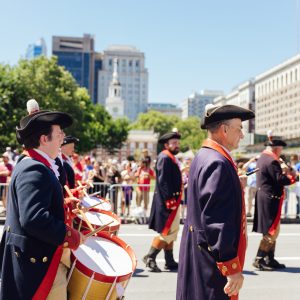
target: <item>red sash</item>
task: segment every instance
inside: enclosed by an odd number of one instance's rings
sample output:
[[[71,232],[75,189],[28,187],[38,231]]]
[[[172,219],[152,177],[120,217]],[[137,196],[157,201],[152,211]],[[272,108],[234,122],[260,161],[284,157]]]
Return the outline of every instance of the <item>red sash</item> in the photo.
[[[242,214],[240,228],[240,235],[238,247],[238,251],[237,256],[238,256],[241,267],[243,269],[247,244],[246,233],[246,217],[245,208],[244,193],[242,188],[241,186],[242,194]],[[229,160],[232,165],[235,169],[237,172],[237,168],[234,162],[229,154],[217,143],[210,139],[208,139],[203,142],[202,147],[210,148],[215,150],[225,157],[225,158]],[[238,299],[238,295],[237,296],[233,296],[229,299],[233,300]]]
[[[279,203],[279,207],[275,218],[274,221],[269,229],[268,233],[272,236],[276,233],[277,227],[279,226],[281,214],[282,207],[284,199],[284,190],[280,198]],[[280,163],[278,158],[273,152],[266,150],[264,150],[263,153],[270,156],[275,160],[276,160]]]
[[[162,236],[167,236],[173,222],[176,216],[179,206],[181,202],[182,191],[180,193],[177,200],[175,205],[176,207],[170,214],[167,220],[164,228],[162,231]],[[173,154],[168,150],[163,150],[162,152],[168,156],[172,159],[173,163],[175,163],[178,167],[180,169],[176,160]]]
[[[61,258],[63,250],[62,245],[58,246],[52,258],[51,262],[47,271],[40,285],[36,291],[32,299],[35,300],[42,300],[46,299],[52,287],[57,271]],[[46,159],[36,151],[32,149],[31,149],[27,151],[29,157],[30,157],[42,163],[50,169],[51,169],[51,166],[47,159]]]

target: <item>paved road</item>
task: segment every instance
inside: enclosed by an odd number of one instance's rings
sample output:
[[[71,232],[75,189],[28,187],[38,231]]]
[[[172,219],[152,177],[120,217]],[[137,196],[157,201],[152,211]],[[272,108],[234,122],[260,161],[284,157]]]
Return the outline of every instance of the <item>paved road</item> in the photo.
[[[249,245],[247,254],[244,274],[245,278],[244,287],[240,295],[240,300],[281,300],[285,299],[290,300],[300,300],[300,224],[288,224],[282,226],[277,248],[276,254],[281,263],[285,263],[288,268],[283,271],[277,272],[266,272],[256,271],[252,266],[252,261],[256,253],[260,239],[260,235],[251,233],[251,225],[248,226],[249,238]],[[138,259],[138,266],[135,274],[130,282],[126,292],[126,299],[131,300],[174,300],[176,287],[177,273],[164,272],[159,274],[148,272],[141,260],[144,254],[148,251],[154,232],[150,230],[144,225],[122,225],[119,236],[131,245],[135,251]],[[161,268],[164,263],[163,254],[161,253],[157,258]],[[178,258],[179,243],[175,244],[175,257]]]
[[[249,233],[249,243],[244,274],[245,276],[245,281],[243,289],[240,295],[240,300],[284,300],[300,300],[300,224],[287,224],[282,226],[280,236],[278,240],[277,257],[280,261],[286,264],[288,268],[283,271],[273,272],[265,272],[255,271],[251,264],[259,243],[260,235]],[[129,224],[121,226],[119,237],[126,241],[134,250],[138,259],[137,269],[134,275],[130,281],[126,293],[126,299],[131,300],[175,300],[177,273],[173,272],[152,273],[147,271],[141,260],[143,256],[148,250],[155,232],[148,229],[146,225],[141,225]],[[162,252],[158,257],[158,263],[163,268],[164,261]],[[179,242],[176,242],[174,251],[176,259],[178,258]],[[4,227],[0,226],[0,235]],[[250,224],[247,232],[251,231]]]

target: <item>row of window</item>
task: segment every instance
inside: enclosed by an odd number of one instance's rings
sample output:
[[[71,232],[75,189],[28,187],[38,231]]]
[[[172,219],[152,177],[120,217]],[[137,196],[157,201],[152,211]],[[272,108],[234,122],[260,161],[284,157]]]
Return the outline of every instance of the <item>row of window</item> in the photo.
[[[298,71],[299,67],[296,67],[292,70],[288,71],[283,74],[276,76],[276,78],[271,79],[266,82],[257,85],[257,96],[261,96],[272,92],[282,88],[290,84],[297,82],[299,79]]]

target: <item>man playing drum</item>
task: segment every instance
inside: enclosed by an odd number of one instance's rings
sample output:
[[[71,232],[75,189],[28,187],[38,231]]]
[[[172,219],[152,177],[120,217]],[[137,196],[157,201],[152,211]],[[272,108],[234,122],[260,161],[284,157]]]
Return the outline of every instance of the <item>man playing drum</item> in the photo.
[[[66,286],[66,267],[61,261],[64,249],[76,249],[84,239],[81,233],[65,225],[65,220],[62,189],[58,180],[58,172],[55,162],[63,137],[62,129],[72,124],[72,118],[67,114],[60,112],[38,111],[21,119],[20,126],[17,130],[18,141],[25,146],[28,153],[16,166],[9,185],[7,215],[4,231],[1,242],[0,249],[1,288],[0,299],[49,299],[67,299]]]
[[[179,207],[181,199],[182,182],[179,164],[175,156],[179,151],[180,140],[181,136],[177,131],[167,133],[160,138],[159,142],[164,145],[164,150],[159,154],[156,165],[156,184],[149,222],[149,228],[156,231],[160,234],[154,238],[148,254],[143,259],[144,262],[149,269],[153,272],[162,272],[156,263],[156,257],[161,250],[164,249],[166,262],[165,269],[174,270],[178,269],[178,264],[173,257],[173,243],[177,238],[180,222]]]

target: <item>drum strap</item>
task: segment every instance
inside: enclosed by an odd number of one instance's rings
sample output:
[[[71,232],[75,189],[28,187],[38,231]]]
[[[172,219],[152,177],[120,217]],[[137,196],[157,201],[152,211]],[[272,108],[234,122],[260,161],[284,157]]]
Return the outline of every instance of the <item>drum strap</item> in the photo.
[[[89,290],[91,286],[92,282],[94,278],[95,272],[93,272],[92,276],[90,278],[87,286],[83,296],[82,299],[83,300],[85,300]]]
[[[109,292],[106,297],[105,300],[109,300],[116,284],[117,280],[118,277],[115,277],[115,279],[109,291]]]

